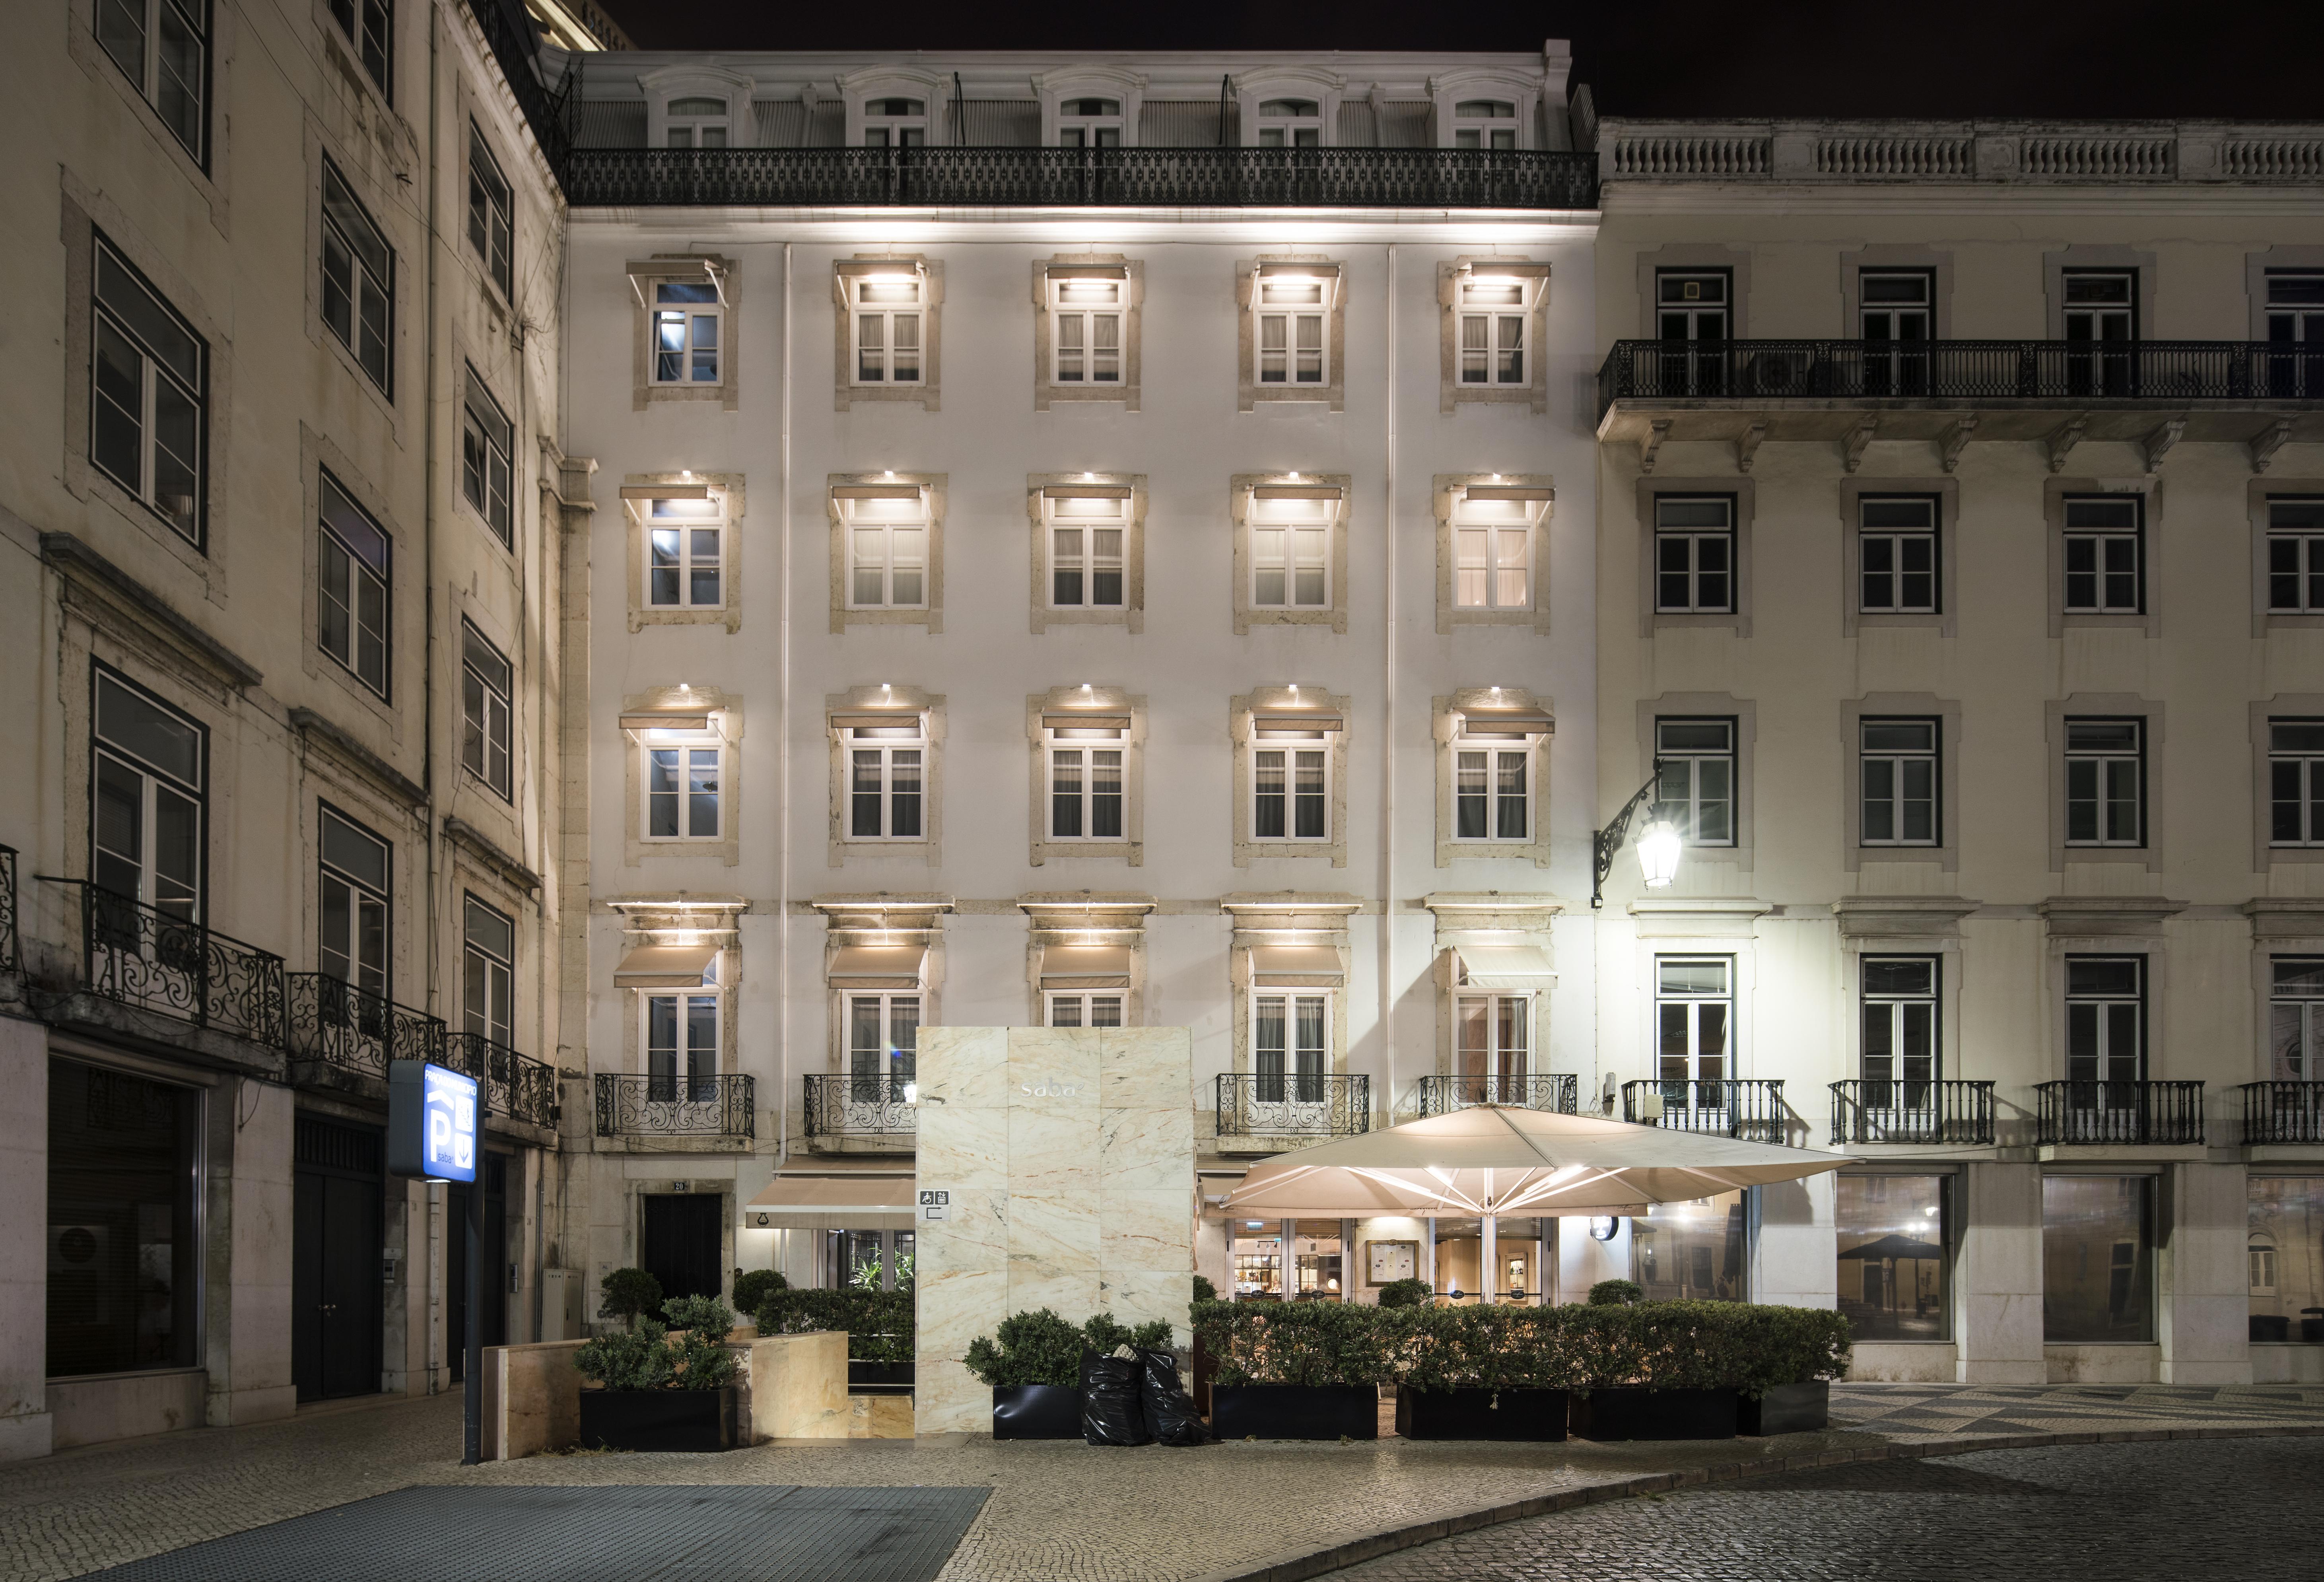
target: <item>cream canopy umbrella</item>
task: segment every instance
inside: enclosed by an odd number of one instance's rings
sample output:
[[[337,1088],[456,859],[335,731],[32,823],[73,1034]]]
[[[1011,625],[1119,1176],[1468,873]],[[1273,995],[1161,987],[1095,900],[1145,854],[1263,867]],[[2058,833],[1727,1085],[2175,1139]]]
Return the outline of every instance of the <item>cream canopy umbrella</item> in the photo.
[[[1850,1161],[1846,1156],[1528,1108],[1480,1105],[1298,1152],[1259,1164],[1222,1200],[1225,1213],[1286,1217],[1357,1217],[1385,1215],[1559,1216],[1644,1215],[1652,1203],[1695,1200],[1742,1187],[1778,1183],[1836,1170]]]

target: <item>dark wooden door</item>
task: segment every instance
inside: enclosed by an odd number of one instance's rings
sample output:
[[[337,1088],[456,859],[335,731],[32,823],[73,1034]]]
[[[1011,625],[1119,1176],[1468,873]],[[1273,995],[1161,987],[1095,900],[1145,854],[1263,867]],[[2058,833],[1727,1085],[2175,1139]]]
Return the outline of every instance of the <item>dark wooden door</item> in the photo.
[[[382,1386],[383,1191],[381,1133],[302,1115],[297,1121],[295,1146],[292,1349],[297,1399],[312,1401],[376,1392]]]
[[[722,1294],[724,1287],[722,1260],[723,1194],[660,1194],[644,1196],[642,1267],[658,1278],[665,1300],[685,1296]]]

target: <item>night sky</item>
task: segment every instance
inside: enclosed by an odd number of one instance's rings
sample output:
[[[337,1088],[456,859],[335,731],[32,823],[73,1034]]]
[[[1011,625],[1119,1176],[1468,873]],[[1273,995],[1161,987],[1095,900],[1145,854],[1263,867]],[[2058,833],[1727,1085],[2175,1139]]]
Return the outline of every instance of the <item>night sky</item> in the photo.
[[[599,0],[642,47],[678,49],[1061,49],[1097,55],[1132,50],[1210,49],[1535,51],[1550,36],[1573,42],[1576,84],[1591,84],[1602,115],[1728,116],[2196,117],[2324,121],[2324,4],[2317,0],[2168,0],[2097,4],[2085,0],[1618,0],[1588,6],[1428,0],[1331,5],[1225,5],[1191,0],[1101,0],[1097,5],[993,7],[960,0],[809,5],[747,0]]]

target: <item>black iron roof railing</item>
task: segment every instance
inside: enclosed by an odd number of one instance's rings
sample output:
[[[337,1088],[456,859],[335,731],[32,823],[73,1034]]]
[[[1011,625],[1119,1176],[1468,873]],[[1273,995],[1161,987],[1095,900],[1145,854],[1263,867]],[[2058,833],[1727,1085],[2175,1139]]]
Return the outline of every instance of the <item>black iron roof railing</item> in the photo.
[[[1502,1076],[1451,1074],[1423,1076],[1419,1082],[1419,1114],[1425,1118],[1478,1105],[1489,1104],[1567,1114],[1576,1114],[1578,1104],[1578,1075],[1569,1072]]]
[[[386,1080],[391,1061],[400,1059],[442,1061],[446,1029],[441,1019],[406,1007],[322,972],[286,974],[288,989],[288,1046],[294,1061],[319,1061],[341,1069]]]
[[[1368,1076],[1287,1070],[1220,1074],[1216,1078],[1217,1133],[1221,1138],[1351,1136],[1370,1131],[1371,1118]]]
[[[1877,1143],[1947,1144],[1988,1146],[1996,1143],[1993,1081],[1873,1079],[1830,1083],[1833,1104],[1831,1141],[1833,1145]]]
[[[916,1135],[916,1109],[908,1100],[907,1091],[914,1078],[909,1068],[890,1072],[813,1074],[804,1077],[804,1128],[807,1137],[819,1141],[852,1141],[882,1143],[899,1147],[909,1147]]]
[[[2064,1080],[2036,1084],[2038,1145],[2192,1144],[2205,1142],[2202,1081]]]
[[[595,1132],[599,1136],[719,1136],[748,1140],[755,1136],[754,1078],[749,1074],[600,1074],[595,1077]]]
[[[285,977],[283,958],[202,925],[82,880],[39,876],[72,893],[80,912],[79,990],[91,995],[280,1050],[286,1045]]]
[[[546,1128],[556,1125],[560,1113],[556,1069],[477,1033],[462,1032],[446,1034],[440,1063],[477,1079],[484,1085],[488,1116],[511,1118]]]

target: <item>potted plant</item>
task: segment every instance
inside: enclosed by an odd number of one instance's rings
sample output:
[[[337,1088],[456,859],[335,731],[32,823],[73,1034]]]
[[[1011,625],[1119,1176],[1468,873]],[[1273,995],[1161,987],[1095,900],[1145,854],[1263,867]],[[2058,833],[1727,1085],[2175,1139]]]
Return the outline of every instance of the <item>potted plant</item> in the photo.
[[[630,1267],[613,1270],[601,1280],[601,1304],[598,1317],[622,1320],[629,1328],[635,1329],[640,1319],[659,1312],[663,1305],[663,1296],[658,1278],[641,1268]]]
[[[1835,1310],[1763,1306],[1753,1309],[1759,1339],[1752,1353],[1759,1366],[1744,1381],[1738,1410],[1738,1433],[1755,1437],[1821,1429],[1829,1426],[1829,1381],[1844,1374],[1849,1363],[1852,1337],[1847,1319]]]
[[[1393,1376],[1377,1309],[1351,1303],[1213,1302],[1195,1304],[1196,1327],[1218,1368],[1211,1392],[1213,1433],[1222,1440],[1249,1438],[1294,1439],[1377,1439],[1379,1386]]]
[[[1084,1341],[1083,1332],[1047,1308],[1034,1311],[1015,1313],[1001,1320],[993,1337],[979,1337],[968,1348],[963,1361],[971,1373],[992,1390],[994,1439],[1080,1439],[1082,1432],[1078,1374]]]
[[[663,1305],[669,1326],[642,1315],[629,1328],[591,1340],[575,1352],[576,1370],[601,1386],[580,1392],[580,1441],[587,1448],[650,1451],[714,1451],[733,1448],[737,1439],[736,1360],[724,1344],[733,1327],[733,1313],[719,1297],[675,1298]]]
[[[915,1384],[916,1319],[914,1295],[909,1290],[882,1291],[872,1285],[838,1290],[780,1290],[764,1299],[757,1313],[761,1336],[839,1330],[848,1336],[849,1389],[854,1393],[908,1393]]]
[[[779,1272],[771,1270],[754,1270],[737,1275],[733,1286],[733,1306],[736,1313],[754,1316],[768,1297],[789,1288],[788,1279]]]
[[[1741,1305],[1699,1301],[1623,1302],[1588,1305],[1570,1311],[1567,1321],[1575,1348],[1576,1385],[1571,1405],[1571,1431],[1579,1438],[1600,1440],[1728,1439],[1737,1432],[1738,1385],[1749,1367]]]
[[[1428,1306],[1393,1309],[1384,1316],[1405,1329],[1400,1347],[1405,1364],[1397,1385],[1396,1432],[1412,1439],[1466,1439],[1538,1442],[1563,1441],[1567,1435],[1572,1363],[1559,1309],[1519,1307],[1436,1308]]]

